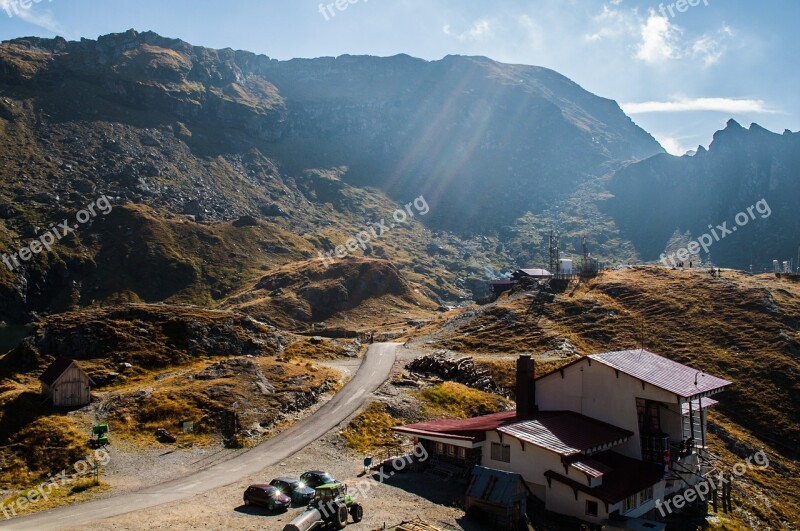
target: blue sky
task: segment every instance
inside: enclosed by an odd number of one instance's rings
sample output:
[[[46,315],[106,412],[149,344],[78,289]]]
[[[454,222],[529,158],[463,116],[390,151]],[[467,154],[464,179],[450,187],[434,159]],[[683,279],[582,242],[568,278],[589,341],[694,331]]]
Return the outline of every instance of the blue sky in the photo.
[[[484,55],[500,61],[546,66],[566,75],[594,93],[618,101],[636,122],[654,135],[671,153],[709,144],[712,134],[732,117],[747,127],[752,121],[777,132],[800,129],[800,74],[796,66],[800,44],[795,30],[800,17],[800,2],[793,0],[690,0],[695,4],[638,0],[341,0],[338,4],[316,0],[158,0],[0,0],[0,40],[31,35],[52,37],[57,34],[69,39],[88,38],[129,29],[150,30],[198,45],[249,50],[280,59],[348,54],[392,55],[402,53],[433,60],[449,54]]]

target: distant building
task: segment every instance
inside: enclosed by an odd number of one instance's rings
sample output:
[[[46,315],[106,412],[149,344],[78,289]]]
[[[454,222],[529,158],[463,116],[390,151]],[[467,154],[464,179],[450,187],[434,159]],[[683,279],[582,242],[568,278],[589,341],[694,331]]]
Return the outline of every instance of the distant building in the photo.
[[[574,517],[594,525],[605,525],[615,529],[663,529],[663,525],[651,521],[657,516],[656,508],[671,496],[696,483],[710,470],[705,448],[706,434],[705,409],[717,403],[709,397],[727,388],[729,382],[644,350],[629,350],[587,356],[537,379],[531,356],[522,355],[517,364],[517,410],[468,419],[445,419],[396,427],[392,430],[412,437],[429,451],[428,467],[444,466],[470,469],[476,465],[521,475],[531,492],[552,512]]]
[[[47,368],[40,377],[42,394],[50,398],[54,407],[77,407],[89,404],[90,400],[90,389],[94,382],[77,364],[74,360],[64,357],[60,357]]]
[[[517,281],[509,278],[505,278],[492,281],[489,283],[495,298],[506,291],[510,291],[513,287],[517,285]]]
[[[516,280],[520,280],[525,278],[544,279],[548,279],[553,277],[553,274],[548,271],[549,270],[538,268],[532,269],[520,269],[515,272],[511,277]]]

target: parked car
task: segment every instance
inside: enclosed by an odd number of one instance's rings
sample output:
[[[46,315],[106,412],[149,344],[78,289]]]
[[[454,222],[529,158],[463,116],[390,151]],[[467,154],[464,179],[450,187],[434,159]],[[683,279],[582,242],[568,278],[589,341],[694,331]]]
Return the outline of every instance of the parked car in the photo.
[[[328,484],[337,483],[341,483],[334,479],[332,475],[323,471],[310,471],[300,475],[300,480],[306,487],[313,488]]]
[[[264,507],[274,512],[287,510],[291,504],[291,499],[274,486],[259,484],[248,486],[243,496],[244,504],[248,506],[252,505],[256,505]]]
[[[293,503],[299,505],[306,505],[314,498],[315,492],[314,488],[307,487],[302,481],[292,478],[281,477],[271,480],[270,485],[278,489],[285,495],[291,498]]]

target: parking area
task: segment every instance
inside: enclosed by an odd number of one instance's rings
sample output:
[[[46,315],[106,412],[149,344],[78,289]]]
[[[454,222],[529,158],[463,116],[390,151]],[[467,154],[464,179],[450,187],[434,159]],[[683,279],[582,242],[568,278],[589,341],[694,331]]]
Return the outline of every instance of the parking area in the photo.
[[[483,531],[484,527],[465,521],[459,503],[463,501],[463,486],[412,472],[400,471],[381,481],[371,481],[368,489],[364,490],[363,455],[341,451],[345,446],[340,435],[332,432],[289,459],[250,477],[245,481],[192,497],[184,501],[165,505],[76,528],[83,530],[195,529],[282,530],[284,526],[304,511],[305,507],[296,505],[283,512],[273,512],[261,507],[243,505],[243,494],[250,484],[268,484],[272,479],[280,477],[297,477],[305,471],[321,469],[331,473],[336,479],[350,485],[351,491],[366,491],[358,498],[364,509],[363,521],[357,524],[351,523],[348,528],[369,530],[392,526],[403,521],[422,519],[443,529],[464,529],[470,531]],[[360,483],[361,489],[354,487]]]

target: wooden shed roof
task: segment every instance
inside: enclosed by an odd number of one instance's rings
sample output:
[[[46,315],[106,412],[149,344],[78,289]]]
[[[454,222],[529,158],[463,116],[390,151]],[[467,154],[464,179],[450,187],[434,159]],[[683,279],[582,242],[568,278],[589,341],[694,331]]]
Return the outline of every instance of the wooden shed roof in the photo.
[[[66,370],[70,368],[74,364],[79,370],[83,371],[72,359],[64,357],[59,357],[49,366],[45,370],[39,378],[39,380],[48,385],[52,386]],[[87,377],[91,383],[94,383],[88,375]]]

